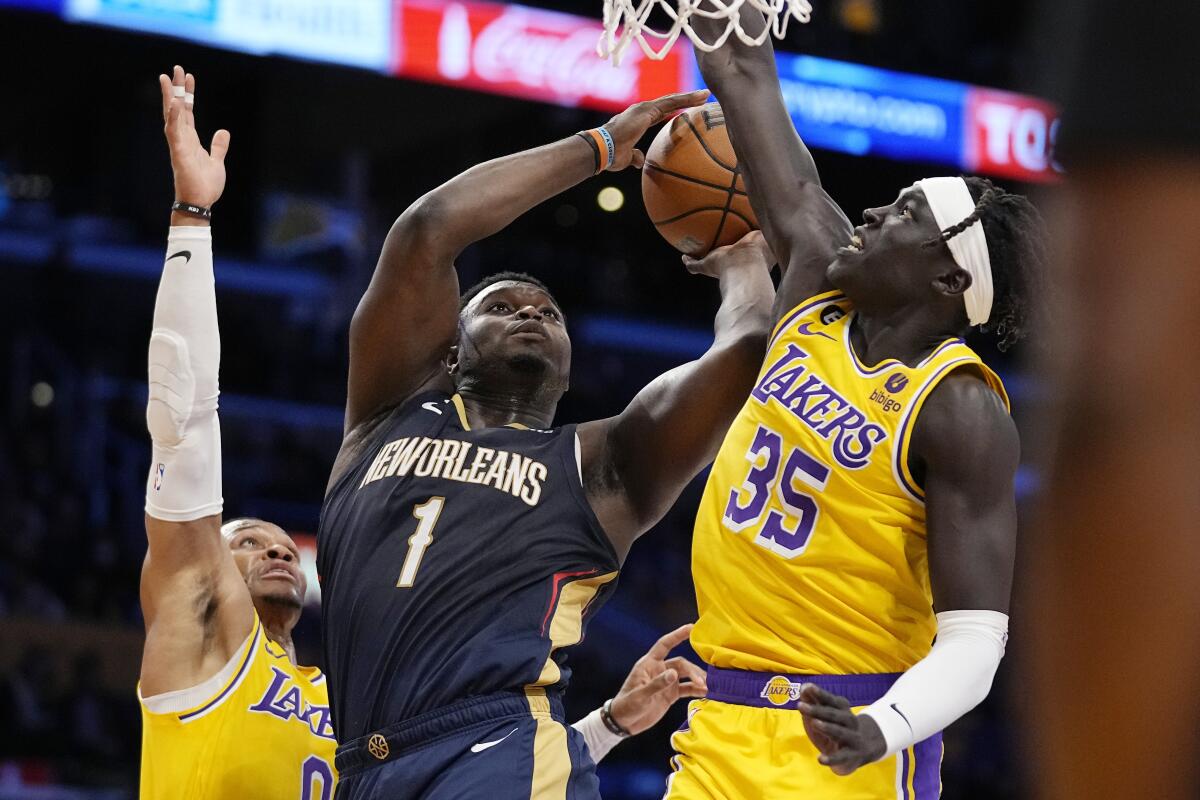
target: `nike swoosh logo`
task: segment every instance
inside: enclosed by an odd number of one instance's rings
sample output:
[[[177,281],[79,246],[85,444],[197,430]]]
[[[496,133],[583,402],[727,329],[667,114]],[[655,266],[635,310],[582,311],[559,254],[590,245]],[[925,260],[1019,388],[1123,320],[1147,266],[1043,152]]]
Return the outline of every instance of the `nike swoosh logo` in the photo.
[[[833,337],[823,332],[811,330],[812,322],[806,322],[796,327],[798,332],[802,335],[819,336],[835,341]]]
[[[185,250],[181,250],[167,257],[166,261],[169,261],[173,259],[178,257],[182,257],[185,259],[185,263],[189,262],[192,255],[191,251]]]
[[[472,753],[477,753],[482,752],[503,742],[520,728],[515,728],[504,736],[499,739],[493,741],[478,743],[472,746],[470,749]]]
[[[439,415],[443,413],[434,403],[430,402],[422,403],[422,407]]]

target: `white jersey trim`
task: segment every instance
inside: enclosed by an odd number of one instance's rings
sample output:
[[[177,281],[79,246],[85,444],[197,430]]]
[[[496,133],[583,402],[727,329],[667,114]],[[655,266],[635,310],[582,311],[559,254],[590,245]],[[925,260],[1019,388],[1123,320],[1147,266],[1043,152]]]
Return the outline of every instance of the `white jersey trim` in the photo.
[[[260,629],[257,618],[251,632],[227,663],[212,677],[193,687],[161,693],[150,697],[142,697],[140,683],[137,688],[137,696],[147,711],[153,714],[177,714],[194,709],[217,697],[245,663],[248,650],[253,644]]]

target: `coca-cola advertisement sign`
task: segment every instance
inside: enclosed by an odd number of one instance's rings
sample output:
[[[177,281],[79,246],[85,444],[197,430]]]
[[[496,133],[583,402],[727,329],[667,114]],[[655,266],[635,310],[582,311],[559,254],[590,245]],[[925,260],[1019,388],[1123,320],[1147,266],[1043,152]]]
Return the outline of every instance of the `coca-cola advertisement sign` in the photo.
[[[469,87],[495,93],[524,97],[564,105],[617,111],[636,101],[684,90],[691,73],[690,50],[679,44],[661,62],[648,59],[639,51],[630,51],[618,68],[598,56],[595,49],[602,30],[599,21],[515,5],[437,0],[395,0],[393,7],[394,38],[392,72],[396,75]]]

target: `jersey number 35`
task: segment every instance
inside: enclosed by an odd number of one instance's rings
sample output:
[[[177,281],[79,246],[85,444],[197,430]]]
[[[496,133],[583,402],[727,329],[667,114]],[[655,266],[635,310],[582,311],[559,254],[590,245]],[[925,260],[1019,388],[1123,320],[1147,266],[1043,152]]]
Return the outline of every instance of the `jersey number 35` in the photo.
[[[793,558],[804,552],[819,517],[820,509],[814,497],[801,489],[824,490],[831,469],[799,448],[791,448],[785,455],[782,435],[760,424],[746,455],[751,468],[741,486],[731,490],[723,517],[725,527],[737,533],[759,525],[756,543],[787,559]],[[780,507],[770,509],[763,518],[773,493]]]

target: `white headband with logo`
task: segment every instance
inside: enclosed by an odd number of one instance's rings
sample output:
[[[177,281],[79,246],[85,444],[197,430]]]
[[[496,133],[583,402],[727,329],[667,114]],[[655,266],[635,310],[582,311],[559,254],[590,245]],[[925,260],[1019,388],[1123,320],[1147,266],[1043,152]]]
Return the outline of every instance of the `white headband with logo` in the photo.
[[[974,326],[985,324],[990,316],[993,300],[993,284],[989,253],[982,223],[978,221],[945,242],[956,263],[972,277],[972,283],[964,293],[964,301],[970,324]],[[917,181],[916,186],[922,188],[940,231],[958,224],[975,212],[976,206],[964,179],[957,177],[939,177]]]

